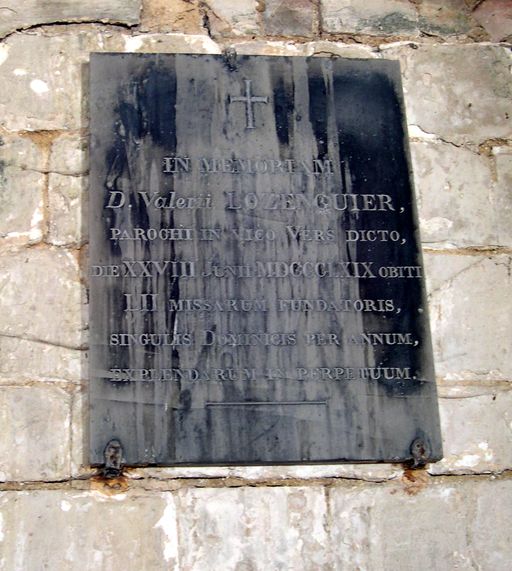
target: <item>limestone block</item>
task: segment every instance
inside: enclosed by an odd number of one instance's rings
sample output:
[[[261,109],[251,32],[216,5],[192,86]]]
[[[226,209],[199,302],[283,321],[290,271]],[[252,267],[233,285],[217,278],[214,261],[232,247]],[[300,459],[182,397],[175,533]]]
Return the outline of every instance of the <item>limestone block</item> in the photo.
[[[508,255],[483,256],[479,255],[456,255],[449,252],[424,255],[436,370],[437,375],[455,380],[512,380],[512,368],[510,334],[512,328],[511,261]]]
[[[0,238],[7,237],[21,238],[25,241],[34,242],[41,240],[43,233],[43,193],[45,186],[44,170],[45,166],[45,158],[41,148],[27,137],[3,134],[0,139]]]
[[[429,483],[415,492],[407,488],[380,487],[376,489],[362,489],[355,485],[350,491],[343,487],[332,488],[329,495],[330,513],[334,515],[331,520],[331,537],[335,559],[333,569],[399,569],[403,571],[411,571],[422,566],[437,570],[466,569],[493,569],[505,571],[512,555],[512,543],[507,541],[510,537],[510,527],[506,522],[510,515],[510,498],[512,486],[510,481],[486,481],[479,483],[462,479],[452,480],[443,479],[440,483]],[[491,524],[494,506],[501,512],[495,523]],[[489,526],[484,534],[480,535],[485,525]],[[485,563],[491,561],[496,563],[496,567]],[[503,529],[498,527],[503,521]]]
[[[182,569],[178,564],[177,534],[174,502],[171,494],[155,494],[140,496],[119,494],[111,497],[93,492],[84,492],[55,490],[50,491],[16,492],[3,493],[0,497],[0,511],[3,515],[3,525],[2,562],[6,569],[29,571],[39,571],[43,569],[53,569],[61,571],[92,571],[118,569],[148,571],[165,571]]]
[[[124,45],[121,51],[133,53],[186,53],[217,54],[221,53],[221,47],[213,40],[205,35],[163,34],[154,33],[150,34],[145,34],[129,36],[124,36]]]
[[[49,243],[56,245],[82,244],[87,238],[86,219],[86,195],[87,177],[68,176],[50,173],[48,185],[49,207]]]
[[[466,34],[476,25],[472,19],[467,5],[465,0],[425,0],[417,3],[419,14],[419,27],[420,31],[431,35],[448,36]]]
[[[340,56],[346,58],[358,58],[363,59],[378,58],[379,56],[375,49],[369,46],[353,44],[345,44],[341,42],[335,42],[322,40],[306,43],[307,49],[306,55],[331,56],[330,55]]]
[[[89,414],[89,404],[88,392],[89,385],[87,379],[82,386],[76,384],[72,390],[71,420],[73,429],[71,436],[71,475],[76,478],[85,473],[95,473],[96,469],[91,467],[89,463],[89,440],[88,436]]]
[[[399,59],[401,63],[408,122],[420,128],[423,132],[436,135],[446,141],[458,143],[471,142],[478,144],[490,138],[506,137],[510,136],[512,120],[512,83],[510,79],[511,52],[504,47],[483,45],[419,45],[413,49],[409,46],[383,47],[383,57],[387,59]]]
[[[483,394],[462,398],[440,398],[440,410],[443,439],[444,457],[442,461],[430,465],[429,472],[433,474],[498,472],[512,468],[512,448],[510,444],[512,433],[512,391],[487,391],[481,388]]]
[[[178,32],[190,34],[207,33],[206,29],[202,25],[202,16],[198,2],[187,0],[174,0],[170,3],[169,0],[145,0],[141,18],[141,31],[170,32]]]
[[[211,571],[243,570],[264,571],[271,569],[300,569],[305,571],[332,568],[328,537],[324,523],[328,516],[323,488],[318,487],[284,488],[189,489],[178,492],[179,501],[178,522],[181,537],[187,538],[186,548],[181,551],[181,564],[184,569],[207,569]]]
[[[64,29],[61,34],[50,37],[33,33],[17,34],[8,38],[0,47],[0,122],[6,129],[15,131],[24,130],[32,131],[45,130],[79,129],[86,126],[87,88],[88,73],[87,68],[91,52],[104,51],[122,51],[125,34],[100,31],[95,27],[92,31],[89,26],[85,29]]]
[[[9,383],[9,379],[54,379],[74,381],[79,381],[81,377],[81,366],[82,352],[78,350],[29,340],[0,336],[0,385],[4,380]]]
[[[309,55],[307,51],[307,44],[295,43],[290,41],[280,40],[267,41],[265,40],[241,40],[233,43],[233,47],[239,55],[265,55],[288,56],[304,56]]]
[[[482,25],[489,34],[491,41],[496,42],[509,39],[512,35],[512,3],[508,0],[483,0],[476,8],[473,14],[475,19]]]
[[[417,35],[417,14],[414,4],[406,0],[389,0],[385,2],[378,0],[320,0],[323,31],[330,33],[357,33],[382,36],[413,35]]]
[[[421,237],[423,243],[447,242],[458,246],[487,245],[498,244],[494,207],[491,194],[492,188],[491,164],[487,158],[465,149],[441,143],[416,142],[410,144],[413,164],[415,187],[418,201]]]
[[[208,0],[205,4],[205,14],[207,18],[207,23],[203,24],[208,26],[211,34],[215,37],[217,35],[224,36],[257,34],[259,29],[257,8],[257,4],[256,0],[237,0],[237,3],[230,0]]]
[[[87,137],[78,134],[70,133],[66,133],[52,140],[49,168],[49,172],[65,175],[71,175],[76,176],[88,173],[88,144]]]
[[[47,248],[32,248],[28,250],[14,251],[3,254],[0,258],[0,312],[3,317],[0,326],[0,335],[15,337],[71,348],[77,348],[83,345],[81,315],[81,288],[77,261],[72,254],[63,250],[54,250]]]
[[[505,246],[512,246],[512,148],[499,149],[495,157],[496,169],[496,184],[493,193],[493,197],[496,229],[498,234],[498,244]]]
[[[2,427],[2,436],[0,440],[0,481],[34,481],[63,479],[69,476],[70,462],[70,402],[66,392],[56,387],[39,385],[37,386],[0,386],[0,423]]]
[[[495,571],[507,571],[510,567],[510,562],[512,558],[512,529],[510,525],[510,519],[512,515],[512,495],[510,481],[498,481],[492,484],[480,484],[475,490],[475,514],[470,526],[474,559],[479,565],[481,569],[491,569]]]
[[[19,0],[4,0],[1,7],[0,32],[0,38],[16,30],[25,29],[35,25],[57,23],[65,23],[89,21],[98,21],[133,25],[138,24],[141,0],[110,0],[106,2],[102,0],[89,0],[85,2],[78,0],[70,0],[43,2],[39,0],[24,0],[22,5]]]
[[[311,0],[265,0],[265,11],[262,13],[264,32],[269,35],[288,36],[300,36],[309,37],[313,36],[316,16],[316,8],[315,3]]]

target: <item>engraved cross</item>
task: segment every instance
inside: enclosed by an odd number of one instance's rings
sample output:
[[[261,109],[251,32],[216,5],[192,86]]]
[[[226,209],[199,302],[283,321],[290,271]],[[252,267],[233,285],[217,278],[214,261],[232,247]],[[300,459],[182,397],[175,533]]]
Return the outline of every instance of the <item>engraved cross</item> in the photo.
[[[229,103],[238,102],[242,102],[246,104],[246,129],[255,129],[254,118],[253,103],[268,103],[268,96],[253,96],[252,93],[251,86],[252,80],[245,79],[245,96],[236,96],[236,97],[229,95],[228,100]]]

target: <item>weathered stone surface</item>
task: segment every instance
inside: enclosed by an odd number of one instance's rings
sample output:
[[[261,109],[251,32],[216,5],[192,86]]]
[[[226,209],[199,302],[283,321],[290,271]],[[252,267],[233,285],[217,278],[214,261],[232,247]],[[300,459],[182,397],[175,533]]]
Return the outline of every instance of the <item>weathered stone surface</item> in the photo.
[[[34,242],[41,240],[43,233],[43,193],[45,185],[45,177],[43,172],[45,165],[45,158],[40,148],[27,137],[3,134],[0,139],[0,238],[7,237],[21,238],[25,241]]]
[[[509,569],[512,558],[512,528],[509,521],[512,516],[512,497],[510,480],[506,481],[500,481],[490,484],[481,484],[475,487],[474,517],[468,522],[472,541],[473,557],[482,570],[487,569],[499,571]]]
[[[490,35],[490,39],[495,42],[509,39],[512,35],[512,3],[508,0],[485,0],[478,5],[473,14],[476,21],[480,23]]]
[[[302,44],[285,41],[276,40],[272,41],[252,40],[241,40],[233,43],[233,46],[237,53],[241,55],[277,55],[290,56],[307,55],[307,44]]]
[[[0,14],[0,38],[13,31],[27,28],[40,24],[63,23],[91,21],[98,21],[133,25],[138,24],[141,0],[110,0],[106,2],[102,0],[89,0],[85,2],[73,0],[56,1],[24,0],[23,5],[17,0],[3,0]]]
[[[49,37],[35,34],[14,35],[6,40],[0,48],[0,110],[1,124],[9,130],[46,130],[77,129],[85,125],[86,119],[84,95],[88,92],[85,86],[88,79],[87,68],[84,64],[88,63],[91,51],[122,51],[124,44],[124,34],[103,33],[95,29],[91,31],[89,25],[86,30],[77,26],[76,30],[68,30],[61,35]]]
[[[427,562],[430,569],[497,569],[503,571],[507,569],[506,562],[512,555],[511,544],[506,542],[510,535],[510,527],[506,525],[498,531],[499,538],[490,537],[496,526],[486,531],[483,538],[478,536],[484,526],[490,523],[492,507],[498,505],[499,499],[505,502],[500,520],[505,521],[504,517],[510,517],[510,502],[511,482],[507,480],[498,482],[486,481],[480,483],[443,481],[439,483],[431,484],[422,491],[405,493],[397,488],[362,489],[358,486],[348,491],[343,488],[332,488],[330,494],[331,532],[335,569],[392,569],[409,570],[416,569],[421,561]],[[489,559],[496,563],[497,567],[485,566]],[[474,551],[475,541],[482,547]],[[476,511],[472,507],[477,500],[479,504]]]
[[[492,185],[491,165],[487,158],[465,149],[442,143],[416,142],[410,144],[413,163],[414,180],[418,202],[422,243],[435,243],[446,242],[459,246],[484,245],[497,244],[497,237],[494,206],[491,195]]]
[[[313,36],[316,17],[317,5],[311,0],[265,0],[265,9],[262,16],[263,20],[264,32],[270,35],[303,36],[308,37]]]
[[[271,569],[296,569],[307,570],[330,569],[331,555],[328,545],[328,536],[324,523],[328,517],[324,491],[321,487],[284,488],[194,489],[179,491],[178,523],[181,537],[187,538],[187,548],[181,551],[181,564],[183,569],[236,570],[265,571]]]
[[[170,34],[150,34],[127,36],[124,39],[124,48],[120,51],[138,53],[220,53],[221,49],[212,39],[205,35],[192,35]]]
[[[87,181],[86,177],[68,176],[50,173],[48,182],[49,210],[49,233],[48,242],[55,245],[66,245],[83,243],[87,239],[85,201]]]
[[[130,477],[137,479],[144,477],[149,477],[157,479],[182,478],[233,478],[246,480],[252,483],[274,481],[292,481],[298,479],[312,480],[327,478],[340,478],[359,479],[371,482],[379,482],[399,478],[403,472],[403,466],[399,464],[331,464],[328,465],[260,466],[208,467],[147,468],[130,470]]]
[[[10,382],[10,379],[57,379],[77,381],[81,378],[81,364],[82,352],[78,350],[52,345],[40,342],[0,336],[0,382]]]
[[[420,31],[434,35],[447,36],[464,34],[468,33],[475,24],[471,18],[470,12],[464,0],[424,0],[417,3],[419,14],[419,27]]]
[[[63,175],[71,175],[76,176],[88,173],[88,144],[87,137],[78,134],[70,133],[66,133],[56,138],[52,141],[49,167],[49,171],[55,173]]]
[[[401,63],[408,122],[421,128],[426,133],[435,134],[443,139],[457,143],[466,141],[478,143],[490,138],[510,136],[512,116],[512,85],[510,75],[511,53],[503,47],[468,45],[440,45],[436,46],[419,46],[417,50],[406,46],[383,48],[384,58],[398,58]]]
[[[169,32],[178,32],[190,34],[207,33],[206,29],[202,25],[202,14],[199,8],[200,3],[193,0],[174,0],[170,2],[167,0],[144,0],[141,21],[141,31]]]
[[[429,254],[424,256],[436,369],[437,375],[456,379],[506,380],[512,378],[510,332],[512,328],[511,261],[508,255],[485,256],[455,255],[448,252],[443,254]]]
[[[249,35],[258,33],[259,25],[258,23],[257,4],[255,0],[241,0],[234,2],[231,0],[208,0],[204,5],[206,20],[203,25],[209,28],[210,32],[213,36]]]
[[[328,56],[332,55],[350,58],[359,58],[366,59],[379,57],[375,49],[369,46],[352,44],[344,44],[340,42],[333,42],[324,40],[320,40],[306,44],[305,43],[306,51],[304,55],[309,55]]]
[[[492,194],[496,221],[496,229],[498,236],[498,244],[505,246],[512,246],[512,195],[511,191],[512,187],[512,148],[508,147],[498,151],[495,157],[496,169],[496,184]]]
[[[63,479],[69,476],[70,462],[70,401],[66,392],[56,387],[36,385],[37,386],[0,386],[0,423],[2,427],[2,437],[0,441],[0,481],[34,481]]]
[[[88,397],[88,380],[81,385],[76,385],[72,387],[71,394],[72,401],[71,408],[71,421],[73,429],[71,435],[71,473],[72,477],[78,477],[84,474],[96,473],[97,469],[90,466],[87,450],[88,438],[89,438],[87,429],[88,425],[89,404]]]
[[[3,492],[0,496],[0,510],[2,525],[2,559],[5,569],[81,571],[116,568],[139,569],[146,571],[175,570],[241,571],[345,569],[415,569],[420,561],[428,561],[432,569],[489,569],[507,571],[512,553],[511,531],[508,523],[512,513],[511,480],[466,480],[459,478],[433,478],[415,488],[402,484],[366,487],[359,484],[323,487],[202,489],[190,488],[174,493],[122,493],[110,497],[96,492],[66,491]]]
[[[413,3],[406,0],[391,0],[384,2],[377,0],[321,0],[322,27],[325,32],[334,33],[359,33],[382,36],[393,35],[417,35],[417,14]]]
[[[17,569],[25,571],[39,571],[43,569],[57,569],[61,571],[91,571],[117,569],[136,569],[142,571],[158,571],[179,570],[176,521],[173,495],[166,493],[140,496],[119,494],[111,497],[92,492],[70,492],[56,491],[16,492],[3,493],[0,497],[0,511],[3,515],[3,529],[2,562],[6,569]]]
[[[81,289],[77,261],[70,252],[41,248],[27,250],[15,251],[3,254],[0,258],[0,289],[2,293],[0,300],[0,313],[4,316],[0,325],[0,335],[36,340],[69,348],[79,347],[83,344],[81,316]]]
[[[440,412],[442,424],[444,457],[442,461],[430,465],[429,470],[432,474],[453,473],[470,473],[497,472],[512,468],[512,449],[510,442],[512,431],[512,391],[494,391],[480,387],[480,395],[463,398],[440,398]]]

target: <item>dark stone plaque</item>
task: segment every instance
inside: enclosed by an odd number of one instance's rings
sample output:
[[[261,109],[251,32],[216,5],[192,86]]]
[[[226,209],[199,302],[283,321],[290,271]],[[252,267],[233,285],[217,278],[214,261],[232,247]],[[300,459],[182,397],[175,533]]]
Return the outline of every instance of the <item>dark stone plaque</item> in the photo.
[[[93,54],[91,62],[90,308],[91,464],[103,464],[106,445],[114,440],[108,451],[120,448],[127,465],[295,463],[301,462],[437,460],[442,455],[435,384],[414,201],[411,186],[398,62],[344,59],[148,54]]]

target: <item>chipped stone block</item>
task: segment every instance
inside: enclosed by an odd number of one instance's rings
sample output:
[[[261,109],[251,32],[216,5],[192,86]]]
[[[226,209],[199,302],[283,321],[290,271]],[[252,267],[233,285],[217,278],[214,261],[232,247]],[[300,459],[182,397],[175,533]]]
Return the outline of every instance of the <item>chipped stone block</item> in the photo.
[[[423,132],[436,135],[445,141],[457,143],[472,142],[478,144],[490,138],[508,137],[511,131],[512,117],[512,83],[510,79],[510,66],[512,62],[510,51],[503,47],[483,45],[438,45],[434,46],[420,45],[413,49],[409,46],[382,47],[384,59],[399,59],[401,63],[408,122],[420,128]]]
[[[512,329],[511,261],[508,255],[483,256],[479,255],[458,255],[447,253],[430,253],[424,256],[436,371],[438,376],[464,380],[503,380],[512,379],[512,367],[510,333]]]
[[[312,37],[314,34],[314,29],[316,17],[316,4],[311,0],[265,0],[265,11],[262,13],[264,32],[269,35],[288,36],[295,36]]]
[[[0,258],[0,312],[3,317],[0,326],[0,334],[72,348],[77,348],[83,345],[81,315],[81,287],[77,261],[72,254],[63,250],[54,250],[47,248],[33,248],[26,250],[14,251],[3,254]]]
[[[2,427],[2,437],[0,441],[0,481],[36,481],[64,479],[69,476],[70,456],[70,406],[69,397],[66,392],[59,388],[47,386],[0,386],[0,423]]]
[[[81,377],[81,367],[82,351],[23,339],[0,336],[0,376],[8,381],[13,378],[22,379],[53,379],[75,381],[79,381]],[[0,384],[4,381],[0,377]]]
[[[0,38],[16,30],[23,30],[37,25],[46,24],[97,21],[134,25],[139,22],[139,14],[142,0],[110,0],[106,2],[102,0],[88,0],[84,2],[73,0],[42,2],[38,0],[24,0],[22,6],[18,0],[4,0],[1,7],[0,32]]]
[[[506,148],[502,152],[498,152],[495,157],[496,171],[496,184],[492,195],[494,206],[496,229],[498,236],[498,244],[511,247],[512,245],[512,149]]]
[[[467,34],[474,27],[475,23],[472,19],[467,5],[464,0],[427,0],[418,3],[419,19],[419,25],[420,31],[431,35],[448,36]]]
[[[182,537],[188,538],[186,548],[181,551],[181,563],[184,569],[207,569],[211,571],[242,570],[267,571],[271,569],[296,569],[316,571],[320,569],[330,569],[331,556],[325,522],[328,517],[323,489],[318,487],[282,488],[184,489],[179,492],[178,524]]]
[[[414,4],[406,0],[389,0],[385,2],[378,0],[321,0],[321,14],[323,31],[330,33],[357,33],[382,36],[409,35],[414,35],[418,34],[417,23],[417,14]]]
[[[203,25],[209,28],[210,32],[213,36],[249,35],[258,33],[259,29],[256,0],[237,0],[237,3],[230,0],[209,0],[204,5],[206,20]]]
[[[141,28],[142,31],[162,32],[179,32],[189,34],[207,33],[206,29],[202,26],[202,15],[199,9],[199,3],[188,0],[174,0],[170,3],[169,0],[145,0],[142,13]]]
[[[512,544],[505,541],[510,535],[510,526],[504,525],[504,529],[498,531],[499,539],[493,538],[491,528],[482,537],[478,535],[484,524],[490,524],[492,505],[498,505],[496,500],[491,500],[492,495],[505,501],[506,507],[510,506],[511,481],[500,482],[486,481],[481,483],[467,482],[462,479],[452,480],[442,479],[442,482],[430,483],[414,492],[410,489],[397,487],[381,487],[377,489],[366,489],[356,486],[348,490],[343,487],[332,488],[329,493],[331,538],[335,560],[332,569],[389,569],[412,570],[425,563],[429,569],[499,569],[505,571],[506,566],[489,567],[484,564],[491,559],[502,563],[512,556]],[[505,522],[511,511],[506,509],[500,520]],[[481,506],[474,514],[474,504],[481,498]],[[481,546],[475,553],[475,541]]]
[[[43,194],[45,186],[45,157],[41,148],[27,137],[3,134],[0,139],[0,238],[7,237],[19,238],[29,242],[36,242],[42,239],[43,233]]]
[[[508,0],[485,0],[477,6],[473,13],[475,20],[481,24],[489,34],[491,41],[497,42],[506,40],[512,38],[512,3]]]
[[[88,170],[88,157],[87,138],[81,135],[70,133],[65,133],[53,140],[51,147],[51,151],[48,171],[62,175],[70,175],[75,176],[87,174]]]
[[[7,130],[49,131],[65,129],[78,129],[86,125],[87,65],[91,52],[104,51],[122,51],[125,35],[104,33],[96,29],[83,29],[79,27],[75,30],[64,30],[62,34],[51,37],[33,34],[17,34],[8,38],[0,48],[0,122]]]
[[[88,180],[84,177],[68,176],[50,173],[48,185],[49,207],[49,233],[48,242],[55,245],[61,245],[82,244],[87,238],[85,219],[86,213],[85,192]]]
[[[440,409],[444,454],[443,460],[429,466],[429,472],[433,474],[454,473],[460,474],[490,472],[498,472],[512,468],[512,448],[510,444],[512,433],[512,392],[486,390],[482,387],[482,394],[463,398],[440,398]]]
[[[6,569],[19,569],[25,571],[39,571],[43,569],[53,569],[61,571],[92,571],[112,569],[133,569],[151,571],[167,571],[178,568],[178,543],[174,502],[172,494],[149,494],[141,496],[120,494],[109,496],[94,492],[53,490],[51,491],[13,492],[3,493],[0,497],[0,512],[3,516],[3,526],[2,560]]]
[[[418,201],[421,237],[423,243],[434,243],[447,242],[456,246],[493,245],[498,243],[493,205],[491,198],[492,181],[491,166],[487,158],[465,149],[441,143],[413,142],[411,148],[415,186]]]

